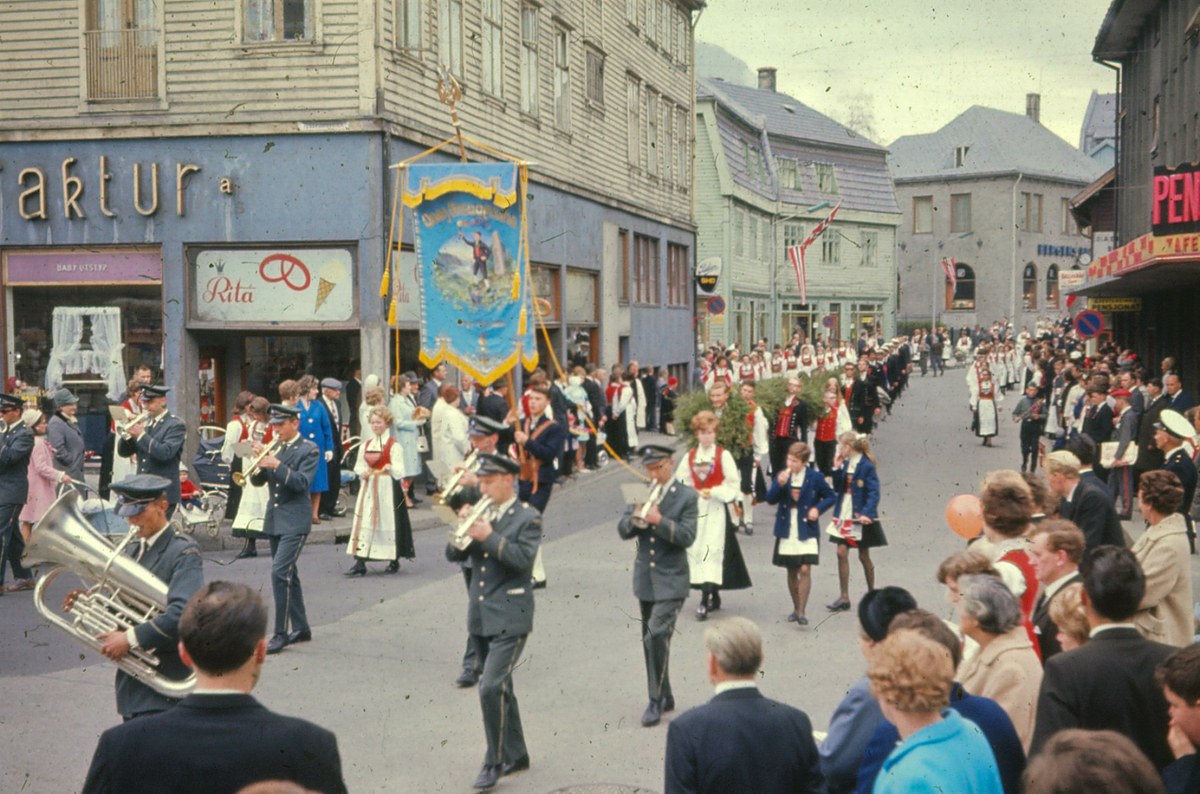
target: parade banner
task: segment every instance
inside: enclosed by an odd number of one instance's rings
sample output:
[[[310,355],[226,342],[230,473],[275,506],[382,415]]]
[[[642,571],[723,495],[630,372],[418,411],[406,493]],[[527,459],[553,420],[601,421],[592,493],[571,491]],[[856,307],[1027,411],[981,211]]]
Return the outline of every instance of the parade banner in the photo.
[[[430,369],[445,360],[486,386],[523,361],[528,369],[537,364],[533,317],[528,313],[531,298],[524,243],[524,176],[515,163],[411,165],[404,170],[401,202],[412,210],[419,291],[420,360]]]

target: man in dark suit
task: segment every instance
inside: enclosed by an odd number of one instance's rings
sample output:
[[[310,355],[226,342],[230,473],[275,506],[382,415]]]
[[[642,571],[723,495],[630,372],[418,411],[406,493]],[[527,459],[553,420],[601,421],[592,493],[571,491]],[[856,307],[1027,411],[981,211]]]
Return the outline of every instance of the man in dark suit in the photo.
[[[1177,511],[1183,516],[1187,529],[1190,551],[1196,553],[1194,524],[1190,514],[1196,490],[1198,477],[1197,468],[1183,445],[1185,440],[1190,440],[1194,432],[1191,423],[1182,415],[1169,409],[1161,412],[1159,420],[1155,425],[1155,443],[1165,457],[1163,469],[1175,473],[1184,489],[1184,498]]]
[[[756,625],[745,617],[732,617],[710,626],[704,633],[709,677],[717,692],[708,704],[691,709],[674,719],[668,727],[664,782],[664,794],[726,794],[730,792],[824,792],[824,782],[808,716],[798,709],[764,697],[755,684],[763,657],[761,633]]]
[[[356,359],[351,364],[350,376],[345,385],[345,391],[349,413],[349,427],[351,437],[359,437],[361,433],[359,411],[363,397],[362,371],[359,363]]]
[[[1162,392],[1162,378],[1154,377],[1146,381],[1147,404],[1139,425],[1138,438],[1138,459],[1134,467],[1135,487],[1142,473],[1161,468],[1164,460],[1163,453],[1158,448],[1155,442],[1155,425],[1158,421],[1162,411],[1167,408],[1168,399]]]
[[[1088,550],[1106,544],[1120,546],[1125,546],[1123,530],[1112,503],[1111,494],[1105,489],[1081,482],[1078,458],[1064,449],[1046,456],[1045,466],[1047,483],[1051,490],[1063,499],[1059,512],[1061,517],[1072,522],[1082,531]]]
[[[84,794],[233,794],[259,781],[290,781],[319,794],[345,794],[336,737],[330,732],[306,721],[269,712],[250,693],[262,673],[265,661],[267,609],[260,595],[244,583],[214,582],[199,588],[178,619],[182,660],[196,671],[196,689],[172,710],[111,729],[100,736],[83,789]]]
[[[169,390],[166,386],[145,385],[141,397],[143,407],[149,417],[145,422],[131,426],[118,444],[117,453],[125,459],[137,455],[137,473],[154,475],[167,479],[170,483],[167,496],[171,509],[167,516],[172,515],[180,501],[180,462],[188,430],[183,422],[168,411],[166,398]]]
[[[431,411],[439,398],[441,389],[445,382],[447,376],[445,364],[439,364],[430,371],[430,377],[422,386],[417,395],[417,404]],[[422,458],[425,464],[426,472],[426,494],[431,495],[436,494],[438,490],[436,477],[428,469],[429,453],[423,453]],[[425,422],[422,431],[425,435],[428,449],[432,450],[432,422]],[[410,375],[411,379],[415,379],[415,375]]]
[[[502,380],[494,383],[488,388],[487,392],[480,397],[476,409],[476,415],[486,417],[505,427],[499,434],[498,449],[507,450],[513,443],[513,429],[506,424],[511,409],[507,401],[508,384]]]
[[[861,357],[857,366],[857,375],[852,385],[848,402],[848,408],[856,431],[868,435],[872,432],[875,415],[879,409],[879,402],[877,390],[868,377],[869,369],[867,359]]]
[[[1099,449],[1102,444],[1110,440],[1114,429],[1112,409],[1107,404],[1108,391],[1106,386],[1089,386],[1086,390],[1086,403],[1082,425],[1082,433],[1090,438]],[[1107,483],[1107,470],[1098,467],[1098,460],[1096,465],[1096,474]]]
[[[328,488],[325,493],[321,494],[319,505],[319,516],[321,520],[327,520],[344,515],[345,511],[337,508],[341,484],[341,464],[343,456],[342,441],[342,420],[340,414],[340,400],[342,385],[336,378],[325,378],[320,382],[322,394],[318,401],[327,414],[333,438],[332,458],[324,463],[326,467]]]
[[[1036,601],[1031,618],[1038,641],[1043,662],[1063,650],[1058,639],[1058,628],[1050,615],[1050,605],[1066,586],[1078,581],[1078,566],[1085,550],[1084,536],[1077,526],[1066,520],[1047,520],[1034,525],[1030,535],[1031,542],[1028,555],[1042,589]]]
[[[474,639],[482,667],[479,690],[487,748],[483,765],[473,787],[480,789],[492,788],[501,776],[528,769],[530,762],[511,678],[533,626],[534,600],[530,581],[533,563],[542,538],[541,514],[519,501],[514,490],[514,477],[521,470],[518,463],[498,455],[480,455],[479,491],[493,503],[490,509],[467,530],[467,544],[461,548],[452,541],[446,548],[446,557],[452,562],[471,561],[470,599],[468,613],[468,630]]]
[[[268,538],[272,556],[271,577],[275,608],[274,633],[266,647],[266,654],[279,653],[289,644],[311,640],[312,634],[307,618],[297,563],[312,527],[310,488],[322,456],[318,446],[299,435],[300,410],[294,406],[270,405],[269,420],[280,446],[259,463],[260,471],[250,478],[255,486],[268,485],[269,495],[262,531]],[[288,634],[289,621],[293,630]]]
[[[602,430],[605,422],[608,405],[605,396],[602,378],[604,373],[603,367],[595,367],[582,384],[590,404],[592,421],[597,430]],[[593,470],[599,468],[599,444],[596,433],[592,432],[589,436],[585,451],[584,462],[585,467]]]
[[[1104,546],[1086,552],[1079,571],[1083,587],[1082,599],[1091,630],[1089,642],[1078,648],[1060,653],[1046,662],[1039,695],[1031,755],[1038,753],[1050,737],[1062,729],[1113,730],[1130,738],[1160,770],[1174,759],[1167,741],[1169,722],[1167,703],[1155,681],[1155,669],[1175,648],[1143,638],[1131,621],[1145,592],[1145,577],[1137,560],[1128,549]]]
[[[1075,455],[1079,462],[1080,483],[1093,486],[1102,490],[1107,490],[1106,483],[1095,474],[1093,467],[1098,451],[1097,447],[1090,437],[1077,434],[1068,439],[1064,447],[1065,450]]]
[[[1200,791],[1200,754],[1195,750],[1200,743],[1200,643],[1173,652],[1156,670],[1156,681],[1162,688],[1171,712],[1171,742],[1178,759],[1161,771],[1167,792],[1189,792]]]
[[[1183,391],[1181,380],[1178,374],[1172,373],[1164,375],[1163,382],[1168,401],[1167,407],[1182,414],[1189,408],[1193,407],[1195,404],[1188,394]]]
[[[130,476],[111,486],[111,491],[119,497],[117,513],[138,530],[129,548],[136,561],[167,585],[167,607],[161,614],[128,629],[105,632],[96,637],[102,643],[101,654],[116,662],[135,648],[151,652],[158,658],[157,672],[168,681],[184,681],[192,673],[178,655],[178,624],[187,602],[203,583],[203,569],[198,546],[192,538],[177,532],[168,519],[170,481],[155,475],[139,474]],[[159,692],[122,671],[116,673],[116,698],[118,711],[125,721],[170,709],[179,699]],[[67,595],[63,609],[68,611],[81,591],[76,590]]]
[[[669,651],[676,620],[689,591],[689,565],[686,552],[696,537],[698,511],[696,491],[674,480],[673,449],[664,446],[646,445],[638,450],[651,481],[652,503],[628,506],[618,524],[618,533],[623,540],[637,539],[633,578],[634,595],[639,600],[642,623],[642,638],[648,683],[649,703],[642,717],[642,725],[648,727],[658,724],[663,713],[674,709],[674,700],[669,678]]]
[[[649,366],[638,373],[645,399],[645,425],[643,429],[650,431],[656,431],[658,427],[658,413],[659,393],[657,372],[654,366]]]
[[[22,421],[23,399],[15,395],[0,394],[0,594],[4,593],[4,578],[7,566],[11,568],[18,587],[25,589],[32,583],[33,573],[22,565],[21,560],[25,547],[20,528],[19,516],[28,496],[28,469],[34,443],[32,431]]]

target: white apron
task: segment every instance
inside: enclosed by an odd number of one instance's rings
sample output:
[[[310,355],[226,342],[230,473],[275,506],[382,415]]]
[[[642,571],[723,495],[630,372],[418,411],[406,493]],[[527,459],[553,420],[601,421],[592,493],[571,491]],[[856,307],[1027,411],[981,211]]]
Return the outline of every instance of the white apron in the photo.
[[[699,491],[701,487],[693,473],[693,468],[702,473],[712,464],[719,452],[722,481],[710,485],[710,497],[698,496],[697,536],[687,551],[690,571],[690,583],[694,585],[709,584],[723,585],[723,570],[727,509],[726,505],[739,497],[740,483],[735,461],[729,452],[717,446],[686,453],[676,471],[677,480]]]
[[[360,478],[360,488],[356,503],[347,554],[361,559],[390,561],[396,559],[394,478],[398,479],[390,460],[390,453],[397,448],[395,443],[388,435],[380,437],[372,437],[361,449],[355,469]],[[367,456],[380,455],[374,467],[367,463]]]

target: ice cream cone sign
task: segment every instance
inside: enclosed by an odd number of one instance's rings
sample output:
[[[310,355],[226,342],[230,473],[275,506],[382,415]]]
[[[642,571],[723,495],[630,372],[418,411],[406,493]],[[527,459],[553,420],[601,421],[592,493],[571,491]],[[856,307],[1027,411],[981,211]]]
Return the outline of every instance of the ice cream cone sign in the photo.
[[[322,266],[318,272],[318,290],[314,308],[314,312],[318,311],[327,300],[330,294],[337,284],[341,282],[348,274],[344,263],[337,261],[329,261]]]

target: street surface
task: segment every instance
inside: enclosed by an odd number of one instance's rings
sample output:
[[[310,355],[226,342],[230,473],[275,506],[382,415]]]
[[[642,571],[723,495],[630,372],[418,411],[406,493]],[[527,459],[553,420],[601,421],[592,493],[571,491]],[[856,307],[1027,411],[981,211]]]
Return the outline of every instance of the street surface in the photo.
[[[389,577],[376,562],[363,580],[342,578],[351,561],[343,546],[309,545],[300,564],[314,640],[269,658],[256,697],[273,710],[310,719],[336,732],[351,793],[468,792],[483,758],[484,742],[477,693],[454,688],[465,639],[465,594],[460,569],[444,560],[445,532],[434,528],[416,533],[417,558]],[[579,478],[553,495],[546,519],[545,559],[550,587],[538,592],[534,631],[515,679],[533,769],[502,780],[496,791],[538,794],[586,784],[611,783],[661,791],[667,717],[658,728],[641,728],[639,719],[647,699],[636,602],[631,593],[632,543],[619,541],[615,526],[622,509],[619,485],[633,477],[612,462],[600,473]],[[922,605],[945,617],[951,614],[933,574],[939,561],[962,545],[943,522],[944,505],[955,494],[975,491],[985,471],[1020,465],[1016,428],[1004,414],[995,448],[983,449],[967,429],[966,389],[960,369],[938,379],[914,377],[908,393],[874,437],[883,489],[883,524],[891,546],[876,551],[877,583],[907,587]],[[99,733],[119,720],[114,707],[113,668],[59,632],[43,625],[24,593],[0,597],[0,697],[6,705],[0,737],[0,791],[60,794],[79,791]],[[763,629],[766,659],[760,684],[765,694],[803,709],[821,731],[845,691],[863,673],[854,612],[830,615],[823,606],[838,596],[833,546],[822,542],[822,563],[815,571],[806,630],[783,620],[790,610],[783,570],[771,566],[773,507],[758,506],[753,537],[739,536],[755,587],[727,594],[717,616],[740,614],[755,620]],[[686,602],[672,647],[672,683],[680,711],[709,699],[700,624],[694,618],[697,597]],[[270,600],[268,557],[227,564],[234,551],[206,552],[206,579],[238,579],[260,586]],[[855,604],[862,592],[861,570],[852,554],[851,597]]]

